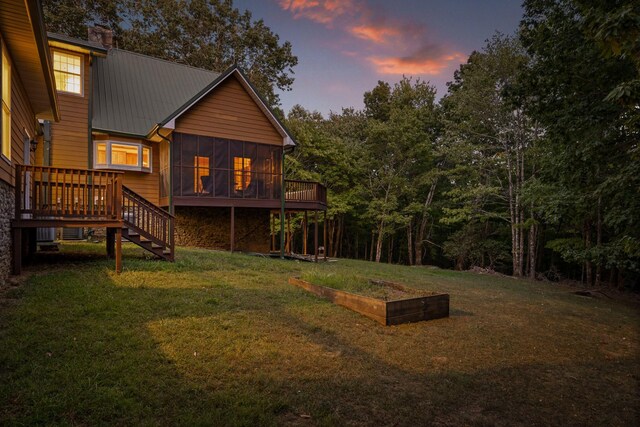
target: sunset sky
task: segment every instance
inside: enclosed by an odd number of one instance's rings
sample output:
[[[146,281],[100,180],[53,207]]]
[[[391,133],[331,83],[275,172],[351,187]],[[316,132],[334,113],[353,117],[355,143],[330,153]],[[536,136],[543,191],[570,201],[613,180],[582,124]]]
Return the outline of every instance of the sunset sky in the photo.
[[[435,85],[440,97],[446,92],[446,82],[452,80],[453,73],[473,50],[481,49],[485,41],[497,31],[510,34],[516,30],[522,13],[519,0],[259,0],[235,0],[235,5],[242,10],[249,9],[255,19],[260,19],[284,40],[290,41],[300,62],[295,68],[295,82],[292,91],[281,94],[282,105],[287,113],[292,106],[298,103],[311,110],[317,110],[326,115],[330,110],[338,112],[344,107],[362,108],[362,94],[376,85],[379,79],[395,83],[404,75],[418,77]]]

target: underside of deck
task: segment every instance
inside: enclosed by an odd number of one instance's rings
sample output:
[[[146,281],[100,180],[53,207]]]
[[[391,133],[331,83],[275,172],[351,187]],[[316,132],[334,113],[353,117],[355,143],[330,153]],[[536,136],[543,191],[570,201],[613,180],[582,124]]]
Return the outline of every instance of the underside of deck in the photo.
[[[222,198],[192,197],[173,197],[173,206],[206,207],[225,207],[248,208],[262,208],[272,210],[281,209],[281,201],[277,199],[244,199]],[[325,211],[327,208],[326,203],[319,201],[293,201],[287,200],[285,203],[285,210],[302,211]]]

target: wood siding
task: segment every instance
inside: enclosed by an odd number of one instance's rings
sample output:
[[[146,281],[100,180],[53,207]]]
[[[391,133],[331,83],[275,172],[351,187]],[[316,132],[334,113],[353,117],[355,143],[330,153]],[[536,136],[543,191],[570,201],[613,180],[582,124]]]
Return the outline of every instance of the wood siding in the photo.
[[[101,134],[93,134],[93,141],[105,140],[140,143],[151,148],[151,158],[152,172],[124,171],[124,175],[123,184],[152,203],[158,205],[159,203],[159,188],[160,152],[158,143],[137,139]]]
[[[89,55],[84,55],[69,51],[58,49],[62,52],[83,56],[83,96],[61,92],[58,92],[59,105],[61,120],[51,125],[51,166],[60,167],[84,169],[91,168],[89,164],[89,147],[88,134],[90,90],[90,71]]]
[[[24,164],[24,141],[26,136],[25,129],[32,138],[36,138],[37,122],[23,84],[12,61],[11,84],[11,163],[7,162],[5,158],[0,158],[0,178],[13,186],[15,174],[15,164]]]
[[[231,76],[177,119],[175,131],[184,133],[276,145],[282,146],[283,138],[274,127],[235,76]]]

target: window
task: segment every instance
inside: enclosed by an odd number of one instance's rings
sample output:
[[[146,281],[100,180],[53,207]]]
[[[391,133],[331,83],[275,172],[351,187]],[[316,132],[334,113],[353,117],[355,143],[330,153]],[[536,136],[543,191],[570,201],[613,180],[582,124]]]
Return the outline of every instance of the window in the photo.
[[[195,156],[194,159],[194,191],[197,193],[209,193],[208,184],[210,180],[209,167],[209,157]]]
[[[234,190],[239,191],[247,189],[251,181],[251,159],[243,157],[234,157]]]
[[[95,143],[94,164],[95,168],[100,169],[115,169],[151,172],[151,148],[139,143],[133,143],[113,141],[100,141]]]
[[[11,66],[5,46],[1,45],[0,47],[2,51],[2,71],[1,76],[2,80],[1,103],[1,121],[0,136],[2,149],[1,152],[4,157],[9,160],[11,159]]]
[[[282,146],[271,145],[186,134],[175,132],[173,136],[173,142],[170,147],[172,159],[172,168],[171,193],[177,197],[230,198],[276,200],[280,198],[281,190],[281,170]],[[159,165],[162,169],[162,160]]]
[[[53,51],[53,63],[55,81],[57,90],[60,91],[82,95],[82,56]]]

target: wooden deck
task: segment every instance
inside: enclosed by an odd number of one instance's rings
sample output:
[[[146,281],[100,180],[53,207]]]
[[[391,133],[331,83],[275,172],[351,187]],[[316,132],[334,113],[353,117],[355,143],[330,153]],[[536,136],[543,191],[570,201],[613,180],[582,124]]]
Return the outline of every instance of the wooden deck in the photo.
[[[210,193],[201,193],[203,194],[174,196],[173,199],[174,206],[215,207],[260,208],[275,210],[281,208],[281,200],[279,196],[275,197],[258,197],[259,193],[250,197],[245,196],[239,197],[226,197],[215,196]],[[311,181],[291,180],[285,180],[285,209],[289,211],[326,211],[327,207],[327,191],[325,186],[320,183]]]
[[[107,254],[115,259],[116,272],[122,271],[122,258],[121,245],[123,234],[131,241],[158,256],[173,261],[174,251],[173,228],[173,216],[143,198],[123,185],[123,172],[49,167],[42,166],[16,165],[15,206],[15,217],[11,222],[14,244],[13,272],[20,275],[23,257],[28,257],[36,251],[36,228],[105,228],[107,232]]]

